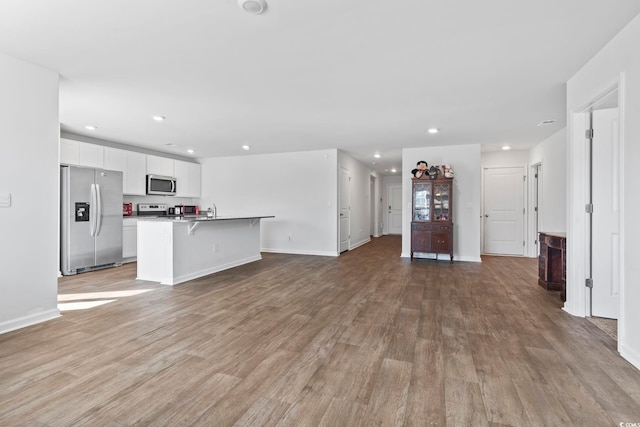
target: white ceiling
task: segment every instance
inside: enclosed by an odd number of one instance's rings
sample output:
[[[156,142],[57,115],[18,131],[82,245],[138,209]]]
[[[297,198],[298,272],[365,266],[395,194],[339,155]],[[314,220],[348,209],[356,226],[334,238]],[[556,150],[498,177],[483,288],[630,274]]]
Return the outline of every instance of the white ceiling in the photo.
[[[515,148],[529,148],[562,128],[565,123],[565,82],[634,17],[640,12],[638,0],[538,0],[534,1],[478,0],[268,0],[268,11],[255,17],[242,12],[235,0],[4,0],[0,1],[0,52],[55,70],[61,74],[60,120],[63,131],[185,156],[187,148],[195,149],[195,157],[243,155],[242,144],[251,145],[251,154],[338,148],[371,165],[375,151],[383,155],[372,168],[382,173],[392,167],[400,168],[401,148],[455,144],[481,144],[486,152],[507,144]],[[535,126],[545,119],[558,119],[555,124],[544,127]],[[426,132],[432,125],[442,131],[434,136]],[[163,123],[152,121],[152,115],[167,116]],[[85,130],[85,124],[99,127],[95,132]]]

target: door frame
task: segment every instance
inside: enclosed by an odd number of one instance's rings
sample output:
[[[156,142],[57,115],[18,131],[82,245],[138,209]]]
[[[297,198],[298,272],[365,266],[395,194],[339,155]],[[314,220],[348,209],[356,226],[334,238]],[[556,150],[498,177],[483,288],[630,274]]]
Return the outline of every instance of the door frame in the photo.
[[[527,201],[529,196],[527,166],[525,165],[511,164],[513,165],[501,165],[483,166],[481,174],[481,187],[480,232],[480,254],[485,255],[484,249],[485,237],[485,222],[484,218],[485,212],[485,171],[488,169],[521,168],[522,168],[524,180],[523,181],[523,207],[525,210],[523,220],[523,238],[525,243],[523,249],[523,256],[527,256],[526,250],[528,250],[530,240],[528,234],[528,227],[530,211]],[[485,254],[492,256],[502,256],[499,254]],[[518,255],[504,255],[507,256],[520,256]]]
[[[594,191],[594,178],[596,175],[593,171],[595,161],[600,160],[594,158],[594,146],[593,142],[599,133],[599,130],[594,123],[595,121],[594,115],[596,111],[604,111],[616,108],[616,114],[619,125],[620,119],[620,112],[618,107],[609,107],[605,105],[602,109],[595,105],[589,110],[591,127],[594,131],[594,136],[591,140],[590,160],[589,163],[592,171],[590,174],[590,188],[591,202],[594,206],[594,213],[599,212],[599,200],[596,200],[596,191]],[[616,179],[618,180],[617,203],[618,210],[617,215],[617,221],[619,226],[621,214],[619,207],[621,196],[619,182],[620,178],[619,174],[620,168],[623,158],[620,154],[621,149],[619,137],[617,143],[614,140],[612,146],[604,147],[608,149],[613,148],[612,153],[612,160],[618,165],[611,170],[618,171],[618,173],[611,173],[613,180],[612,184],[615,190],[616,183]],[[589,239],[590,263],[590,277],[594,278],[594,271],[593,266],[598,263],[601,257],[594,256],[594,239],[593,213],[590,218],[591,223]],[[588,293],[589,305],[587,316],[593,316],[594,300],[594,295],[593,288],[590,288]],[[618,276],[618,287],[620,283],[619,279],[621,272],[618,267],[620,260],[618,256],[618,263],[612,263],[611,268],[611,272]],[[620,252],[620,232],[618,226],[618,238],[617,247],[618,255]],[[618,289],[617,303],[618,309],[618,317],[620,309],[620,294]],[[594,286],[602,286],[595,280]],[[611,95],[617,95],[615,92]],[[595,242],[599,242],[597,238]]]
[[[539,231],[540,221],[540,214],[543,210],[543,183],[544,179],[543,166],[542,160],[530,165],[529,170],[529,183],[528,212],[529,214],[527,219],[528,223],[528,235],[526,239],[528,251],[528,256],[534,258],[539,256],[539,245],[537,232]],[[536,201],[537,203],[537,212],[536,209]]]
[[[338,224],[337,247],[337,253],[340,254],[349,250],[351,246],[350,235],[351,218],[350,199],[350,187],[351,175],[349,170],[343,167],[339,167],[338,184]],[[348,247],[343,251],[341,249],[342,221],[341,222],[342,207],[341,203],[342,195],[343,188],[341,182],[343,173],[348,177],[347,192],[347,198],[348,196],[347,205],[348,216],[347,231],[348,234],[346,246]]]
[[[620,162],[619,177],[620,204],[619,243],[620,252],[619,277],[620,282],[618,332],[618,351],[624,332],[625,317],[624,303],[626,283],[624,274],[625,268],[625,197],[624,164],[625,132],[624,74],[621,73],[609,87],[581,108],[569,111],[568,122],[568,178],[567,193],[570,197],[568,205],[567,232],[567,264],[566,299],[563,309],[574,316],[585,317],[590,313],[591,298],[585,283],[589,273],[590,237],[590,222],[584,208],[590,199],[588,146],[585,131],[588,127],[590,110],[613,91],[618,90]]]

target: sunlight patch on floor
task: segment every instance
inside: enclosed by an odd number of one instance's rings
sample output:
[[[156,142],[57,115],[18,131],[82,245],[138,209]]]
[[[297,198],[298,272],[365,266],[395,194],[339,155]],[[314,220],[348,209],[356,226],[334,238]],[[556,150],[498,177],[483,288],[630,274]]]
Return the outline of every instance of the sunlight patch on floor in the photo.
[[[93,292],[66,294],[58,294],[58,308],[61,312],[66,311],[84,310],[93,308],[117,301],[117,299],[122,298],[139,295],[154,290],[152,289],[140,289],[136,290],[111,291],[101,292]]]
[[[110,298],[119,298],[133,296],[148,292],[154,289],[142,289],[138,290],[117,291],[105,292],[94,292],[86,293],[64,294],[58,294],[58,302],[74,301],[83,300],[90,300]]]
[[[116,301],[117,300],[100,300],[96,301],[87,301],[64,303],[59,303],[57,308],[61,311],[69,311],[82,310],[94,308],[100,306]]]

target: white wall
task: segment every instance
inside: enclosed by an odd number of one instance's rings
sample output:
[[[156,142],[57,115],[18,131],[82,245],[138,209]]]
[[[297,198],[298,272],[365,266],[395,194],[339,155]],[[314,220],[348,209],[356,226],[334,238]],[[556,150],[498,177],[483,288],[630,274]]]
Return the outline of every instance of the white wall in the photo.
[[[2,242],[0,249],[0,333],[23,327],[59,316],[57,303],[59,179],[58,156],[59,129],[58,106],[58,75],[51,71],[23,62],[0,53],[0,162],[0,195],[11,194],[11,207],[0,207],[0,234]]]
[[[529,152],[529,163],[530,167],[541,162],[542,168],[541,187],[542,185],[541,198],[539,202],[540,230],[550,232],[566,232],[567,226],[566,208],[567,204],[567,153],[566,128],[563,128],[544,141],[532,148]]]
[[[349,249],[353,249],[361,245],[370,241],[371,201],[371,169],[360,162],[355,160],[342,151],[338,151],[338,168],[343,168],[348,170],[351,178],[350,185],[350,242]]]
[[[201,159],[202,171],[202,189],[201,208],[205,209],[215,203],[218,209],[219,216],[244,215],[275,215],[275,218],[262,220],[261,234],[262,251],[337,256],[338,252],[337,232],[338,222],[337,196],[338,153],[335,149],[314,151]]]
[[[381,205],[382,211],[381,210],[382,233],[385,235],[389,234],[388,223],[389,223],[388,212],[389,201],[388,188],[389,185],[402,185],[402,176],[398,175],[386,175],[382,177],[382,207]],[[411,169],[415,168],[414,165]]]
[[[436,147],[403,149],[402,183],[403,187],[403,222],[402,257],[410,257],[411,239],[410,227],[411,219],[411,172],[418,160],[425,160],[430,165],[450,164],[454,172],[453,198],[454,246],[454,260],[480,262],[480,210],[481,188],[480,180],[481,172],[481,158],[479,145],[460,145]]]
[[[502,151],[486,152],[481,152],[481,162],[482,168],[503,167],[521,167],[525,168],[525,175],[529,157],[529,150],[500,150]]]
[[[637,213],[640,209],[640,199],[636,185],[640,158],[640,81],[640,56],[637,51],[640,38],[640,14],[616,36],[593,58],[567,82],[568,159],[568,239],[567,299],[564,310],[576,315],[585,316],[587,298],[584,284],[586,243],[584,204],[586,183],[586,164],[583,119],[578,114],[613,85],[619,85],[619,103],[621,115],[620,134],[622,155],[621,216],[621,269],[620,310],[618,348],[622,356],[640,369],[640,279],[640,246],[636,243],[640,232],[640,223],[637,219]]]

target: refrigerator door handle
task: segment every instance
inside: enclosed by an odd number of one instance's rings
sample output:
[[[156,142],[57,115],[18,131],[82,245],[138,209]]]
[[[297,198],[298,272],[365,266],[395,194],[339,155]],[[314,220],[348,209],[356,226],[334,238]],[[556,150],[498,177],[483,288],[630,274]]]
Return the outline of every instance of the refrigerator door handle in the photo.
[[[95,234],[97,237],[100,233],[102,222],[102,213],[101,194],[100,185],[96,183],[96,191],[97,207],[96,220]]]
[[[95,237],[96,231],[96,224],[97,220],[96,217],[98,205],[97,207],[96,184],[91,184],[91,191],[90,212],[90,235]]]

